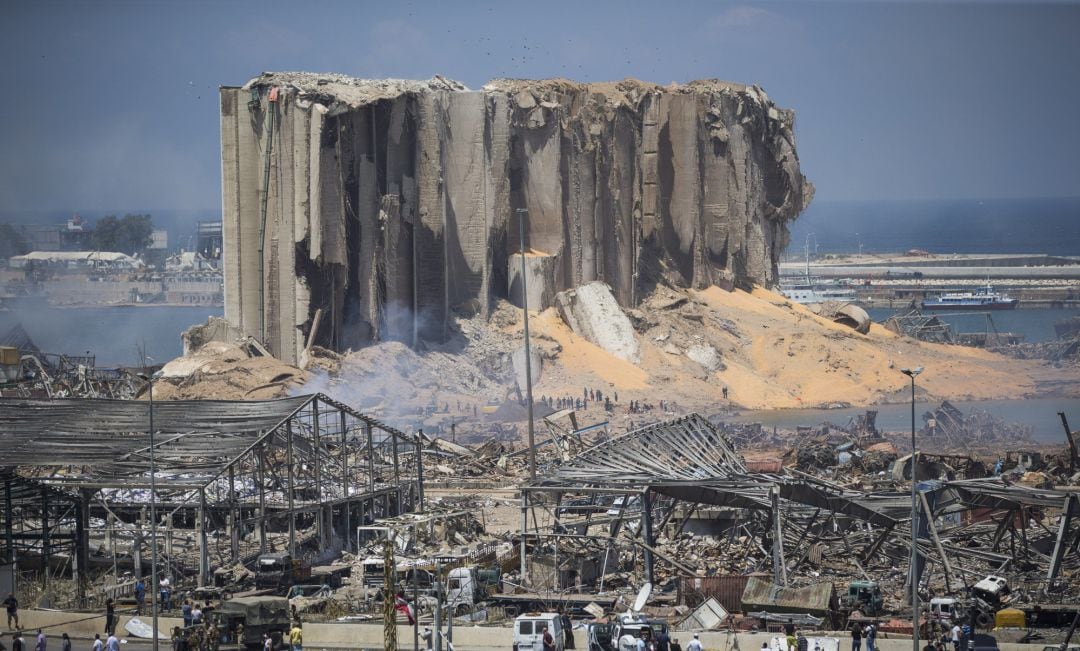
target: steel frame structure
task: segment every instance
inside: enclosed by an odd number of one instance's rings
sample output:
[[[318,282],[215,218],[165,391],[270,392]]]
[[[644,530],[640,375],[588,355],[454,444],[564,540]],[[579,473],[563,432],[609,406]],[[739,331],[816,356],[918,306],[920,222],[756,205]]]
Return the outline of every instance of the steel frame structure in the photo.
[[[826,546],[847,560],[865,577],[871,564],[900,562],[912,553],[910,498],[905,492],[859,492],[795,471],[780,475],[748,472],[732,441],[721,428],[694,414],[683,418],[647,426],[589,448],[543,478],[523,486],[521,514],[521,574],[526,578],[529,547],[536,554],[571,557],[571,549],[603,552],[605,569],[617,541],[641,551],[645,581],[652,581],[657,557],[683,575],[695,575],[693,570],[655,548],[655,533],[672,523],[678,535],[696,509],[719,506],[735,514],[735,531],[744,533],[769,559],[775,585],[787,585],[789,576]],[[1080,501],[1073,493],[1005,485],[994,479],[940,482],[919,494],[920,512],[917,540],[920,581],[925,581],[927,571],[940,571],[948,585],[961,586],[992,572],[1005,573],[1031,561],[1046,568],[1038,590],[1060,590],[1065,568],[1080,568]],[[1057,528],[1035,530],[1025,525],[1032,509],[1060,511]],[[615,516],[597,506],[615,494],[625,497]],[[563,505],[566,495],[586,496],[588,504]],[[635,495],[642,507],[628,510],[626,506]],[[630,538],[618,536],[629,528]]]
[[[324,395],[317,394],[266,401],[158,401],[154,403],[155,457],[161,562],[175,572],[197,574],[199,587],[208,584],[213,567],[247,562],[275,547],[301,558],[305,542],[318,550],[311,557],[318,561],[350,546],[356,527],[418,508],[422,478],[418,440]],[[74,578],[84,578],[91,564],[89,536],[101,535],[115,568],[117,528],[133,537],[131,564],[141,569],[148,532],[145,513],[149,503],[149,402],[82,399],[60,400],[0,399],[0,470],[7,472],[0,507],[7,504],[0,533],[4,558],[18,558],[36,547],[48,561],[60,541],[69,540]],[[97,564],[106,565],[110,559],[95,558]]]

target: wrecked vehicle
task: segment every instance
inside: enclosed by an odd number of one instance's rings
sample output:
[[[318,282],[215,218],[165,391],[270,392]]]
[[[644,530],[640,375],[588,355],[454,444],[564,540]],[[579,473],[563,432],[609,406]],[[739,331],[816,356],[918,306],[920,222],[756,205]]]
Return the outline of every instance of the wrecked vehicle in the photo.
[[[840,596],[840,602],[841,608],[848,611],[859,610],[863,615],[872,616],[880,614],[884,605],[884,601],[880,587],[875,581],[853,581],[849,584],[847,593]]]
[[[280,553],[276,554],[264,554],[258,557],[255,576],[256,587],[262,589],[286,590],[295,583],[309,579],[311,575],[311,568],[298,559],[293,559],[289,554]]]
[[[269,635],[276,649],[286,637],[291,623],[288,599],[281,597],[259,596],[257,597],[239,597],[224,602],[213,611],[210,616],[222,635],[222,640],[227,644],[239,644],[238,637],[242,625],[244,647],[257,648],[262,647],[264,633]]]
[[[564,647],[565,634],[561,625],[561,616],[557,613],[542,613],[537,612],[520,615],[516,618],[514,624],[513,651],[544,651],[543,634],[545,628],[551,633],[556,651],[563,651]]]

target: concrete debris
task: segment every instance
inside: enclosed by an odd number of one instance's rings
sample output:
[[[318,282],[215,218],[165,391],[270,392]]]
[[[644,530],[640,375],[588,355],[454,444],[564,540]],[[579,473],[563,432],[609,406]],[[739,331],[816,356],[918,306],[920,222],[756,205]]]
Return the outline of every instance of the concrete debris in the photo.
[[[601,282],[593,282],[556,294],[556,302],[561,316],[573,332],[618,358],[635,364],[640,361],[640,352],[633,328],[629,320],[616,301],[609,286]]]
[[[561,80],[495,80],[476,92],[441,76],[425,81],[353,79],[342,75],[280,72],[263,74],[242,86],[221,88],[224,231],[226,318],[288,363],[296,363],[309,343],[340,352],[379,341],[444,341],[452,313],[489,315],[495,300],[515,294],[520,218],[524,221],[531,308],[542,309],[554,294],[598,280],[608,284],[617,303],[626,308],[636,307],[658,281],[680,286],[774,284],[780,252],[787,243],[787,223],[808,205],[814,189],[800,171],[793,135],[794,113],[777,107],[759,88],[709,79],[665,87],[634,80],[584,84]]]
[[[699,364],[709,372],[717,371],[723,368],[723,363],[718,351],[713,346],[709,345],[696,344],[688,348],[686,352],[686,356]]]
[[[867,312],[859,306],[849,302],[826,301],[807,306],[814,313],[838,323],[850,327],[861,335],[869,332],[872,320]]]
[[[97,368],[94,354],[74,355],[46,353],[39,350],[21,324],[17,324],[0,336],[0,397],[40,398],[93,398],[130,399],[147,383],[136,375],[142,369],[120,368]]]

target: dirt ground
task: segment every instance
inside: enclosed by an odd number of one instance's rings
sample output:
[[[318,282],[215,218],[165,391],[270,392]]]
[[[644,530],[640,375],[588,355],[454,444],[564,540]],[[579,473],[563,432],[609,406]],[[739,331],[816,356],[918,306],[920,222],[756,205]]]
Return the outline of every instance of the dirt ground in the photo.
[[[731,405],[751,409],[822,407],[841,405],[864,406],[905,399],[910,381],[899,369],[921,365],[925,370],[918,380],[918,390],[936,397],[954,399],[1017,398],[1039,394],[1044,386],[1052,384],[1069,395],[1078,395],[1080,376],[1075,369],[1058,369],[1042,362],[1015,360],[974,348],[926,343],[895,335],[876,323],[866,336],[818,316],[778,294],[760,288],[750,292],[713,288],[685,292],[686,301],[675,307],[649,309],[649,305],[682,299],[677,290],[660,290],[667,295],[652,297],[642,309],[649,321],[639,335],[643,361],[637,366],[616,358],[572,333],[552,309],[535,318],[533,330],[556,341],[562,349],[547,365],[534,393],[578,396],[583,386],[604,388],[605,393],[618,391],[621,400],[676,401],[680,407],[697,409],[722,404],[725,385]],[[722,366],[711,372],[687,357],[685,352],[692,345],[711,345],[720,355]]]
[[[923,366],[917,390],[931,399],[997,399],[1052,395],[1080,396],[1080,373],[1075,366],[1056,367],[1038,360],[1016,360],[974,348],[926,343],[893,334],[876,324],[865,335],[817,316],[802,306],[764,289],[725,291],[715,286],[699,291],[660,287],[630,314],[641,351],[640,364],[624,361],[573,333],[553,308],[531,316],[532,344],[541,356],[539,379],[534,385],[534,397],[580,397],[587,388],[619,400],[614,415],[623,415],[629,402],[665,403],[668,412],[844,406],[868,406],[907,399],[909,383],[900,368]],[[270,358],[248,358],[237,346],[218,345],[169,363],[154,398],[251,399],[320,391],[370,413],[390,419],[408,417],[411,425],[490,420],[513,422],[523,420],[511,355],[523,344],[521,312],[504,301],[487,317],[458,318],[449,341],[414,350],[398,342],[386,342],[342,355],[319,353],[305,372]],[[709,368],[687,356],[691,349],[712,351]]]

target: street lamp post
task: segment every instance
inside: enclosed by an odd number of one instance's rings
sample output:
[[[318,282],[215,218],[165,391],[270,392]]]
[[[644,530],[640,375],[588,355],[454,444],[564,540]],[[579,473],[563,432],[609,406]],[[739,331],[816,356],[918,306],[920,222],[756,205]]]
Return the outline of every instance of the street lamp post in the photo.
[[[901,372],[910,378],[911,390],[911,536],[911,552],[909,576],[913,631],[912,637],[913,651],[919,651],[919,603],[917,569],[918,557],[918,522],[917,485],[917,454],[915,436],[915,378],[923,371],[922,367],[900,369]]]
[[[139,373],[139,377],[147,381],[149,394],[149,449],[150,471],[150,508],[151,530],[151,583],[150,587],[151,595],[152,623],[152,651],[158,651],[159,647],[158,579],[157,574],[158,553],[157,540],[156,501],[156,476],[153,380],[160,376],[160,371],[150,376]]]
[[[531,355],[529,331],[526,254],[525,241],[525,220],[528,213],[527,209],[520,208],[516,210],[519,223],[519,245],[521,260],[521,291],[524,327],[524,340],[527,414],[528,424],[528,443],[529,447],[528,462],[530,480],[536,480],[536,458],[534,433],[533,403],[531,369]]]

